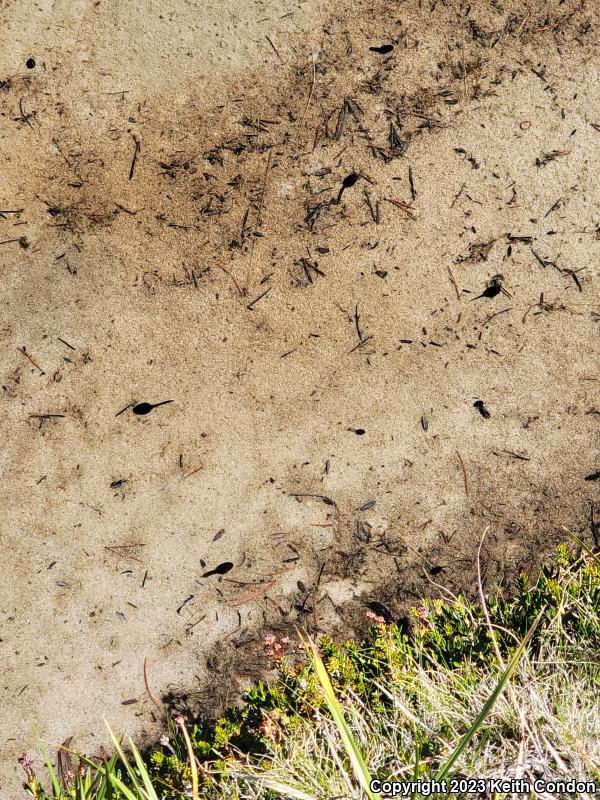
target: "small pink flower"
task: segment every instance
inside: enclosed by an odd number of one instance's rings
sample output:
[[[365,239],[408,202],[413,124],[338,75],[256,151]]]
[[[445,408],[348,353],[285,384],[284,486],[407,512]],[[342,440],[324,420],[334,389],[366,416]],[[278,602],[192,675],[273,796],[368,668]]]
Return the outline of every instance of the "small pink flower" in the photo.
[[[33,767],[34,761],[28,756],[26,752],[23,752],[21,756],[18,758],[18,762],[24,770],[27,776],[28,780],[31,780],[34,776]]]
[[[369,611],[366,612],[366,616],[370,619],[374,620],[377,624],[385,624],[385,619],[381,616],[380,616],[369,610]]]
[[[264,637],[263,645],[264,651],[267,656],[274,659],[280,658],[283,655],[285,648],[289,642],[289,637],[284,637],[279,641],[277,641],[277,637],[271,633]]]
[[[267,717],[261,724],[259,728],[260,731],[267,740],[271,742],[275,742],[278,738],[278,734],[277,727],[271,717]]]

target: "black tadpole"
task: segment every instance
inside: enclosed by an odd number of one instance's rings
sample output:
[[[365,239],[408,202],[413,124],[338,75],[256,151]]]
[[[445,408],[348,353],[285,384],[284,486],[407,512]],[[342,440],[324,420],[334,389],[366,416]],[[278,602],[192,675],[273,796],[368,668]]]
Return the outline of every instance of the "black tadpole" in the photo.
[[[234,565],[232,562],[223,562],[213,569],[206,572],[202,575],[202,579],[213,575],[224,575],[232,569]]]
[[[511,296],[502,285],[504,278],[501,274],[496,274],[491,278],[483,292],[470,300],[473,301],[482,298],[493,298],[502,293],[511,298]]]
[[[145,402],[139,403],[133,406],[132,410],[134,414],[139,415],[145,415],[149,413],[155,408],[159,406],[173,402],[173,400],[168,400],[153,404]]]
[[[339,204],[341,200],[343,193],[345,189],[353,187],[357,182],[361,176],[360,174],[352,172],[343,179],[337,198],[331,201],[330,200],[330,204]]]
[[[473,301],[482,298],[493,298],[502,292],[502,287],[497,284],[488,286],[480,295],[470,299]]]
[[[385,55],[393,50],[394,46],[390,44],[386,44],[381,46],[373,46],[369,48],[370,51]]]
[[[355,185],[358,180],[360,175],[356,173],[351,173],[343,179],[342,186],[345,188],[349,188]]]
[[[485,406],[484,402],[480,400],[476,400],[473,404],[473,407],[476,408],[484,419],[488,419],[492,416]]]

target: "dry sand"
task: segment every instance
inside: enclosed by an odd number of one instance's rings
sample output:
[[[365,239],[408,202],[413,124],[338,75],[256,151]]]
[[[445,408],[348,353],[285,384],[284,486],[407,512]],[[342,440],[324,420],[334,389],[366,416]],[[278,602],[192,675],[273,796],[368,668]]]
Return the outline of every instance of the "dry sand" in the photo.
[[[475,591],[475,556],[481,533],[490,526],[483,557],[486,587],[505,586],[521,568],[531,573],[569,528],[593,543],[598,481],[584,479],[598,471],[599,197],[598,13],[591,2],[419,2],[333,4],[167,0],[142,3],[6,2],[0,8],[0,205],[2,502],[0,611],[2,798],[18,798],[18,754],[35,751],[34,723],[53,751],[70,734],[76,747],[94,753],[104,743],[103,714],[120,730],[144,738],[160,730],[142,678],[144,658],[154,695],[187,693],[205,710],[231,699],[267,665],[259,639],[268,630],[290,630],[292,625],[349,636],[364,629],[367,603],[376,600],[398,615],[423,592]],[[143,416],[132,413],[133,403],[173,400]],[[226,561],[234,565],[226,575],[201,576]],[[393,43],[389,54],[369,49]]]

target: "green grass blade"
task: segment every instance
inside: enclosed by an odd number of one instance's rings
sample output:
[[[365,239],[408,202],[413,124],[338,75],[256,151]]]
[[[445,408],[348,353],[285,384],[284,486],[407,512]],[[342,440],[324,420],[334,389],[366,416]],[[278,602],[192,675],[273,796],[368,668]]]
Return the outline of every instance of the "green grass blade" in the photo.
[[[113,796],[111,785],[107,777],[109,766],[109,762],[105,762],[104,767],[97,766],[97,772],[92,785],[97,787],[95,796],[93,794],[94,800],[110,800]],[[114,769],[114,763],[116,763],[116,758],[113,756],[110,761],[113,762],[112,769]]]
[[[546,607],[539,612],[531,627],[515,652],[508,665],[481,711],[465,735],[452,754],[442,766],[435,776],[435,780],[442,780],[448,773],[465,750],[484,722],[513,673],[528,644],[534,632],[546,611]]]
[[[53,766],[49,752],[41,739],[36,734],[37,742],[39,748],[42,754],[48,772],[51,780],[54,795],[57,799],[62,797],[62,789],[57,775]]]
[[[371,777],[357,743],[352,735],[344,716],[342,708],[338,701],[324,664],[313,643],[309,642],[313,657],[316,674],[324,692],[327,705],[340,735],[342,742],[355,774],[365,793],[371,800],[375,800],[375,796],[370,788]]]
[[[107,727],[118,754],[125,767],[127,773],[140,797],[145,797],[144,793],[135,773],[135,771],[129,762],[123,750],[119,741],[106,720],[104,721]],[[114,783],[114,781],[118,781],[122,783],[113,772],[109,772],[108,775],[110,780]],[[120,790],[123,791],[122,787]]]
[[[138,750],[130,739],[130,746],[140,775],[144,784],[149,800],[159,800],[146,767]]]
[[[113,773],[109,773],[109,779],[112,785],[116,787],[123,795],[127,800],[139,800],[145,796],[139,793],[135,794]]]

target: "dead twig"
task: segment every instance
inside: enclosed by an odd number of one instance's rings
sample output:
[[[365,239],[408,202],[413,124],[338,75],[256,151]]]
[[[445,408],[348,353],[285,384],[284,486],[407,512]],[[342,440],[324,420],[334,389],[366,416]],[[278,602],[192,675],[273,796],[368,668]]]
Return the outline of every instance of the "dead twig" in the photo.
[[[453,208],[455,204],[461,195],[464,190],[466,186],[466,185],[464,182],[455,196],[449,208]]]
[[[247,290],[245,288],[241,287],[239,283],[233,274],[226,268],[220,264],[216,264],[216,266],[228,275],[234,283],[237,289],[239,294],[243,297],[247,294]]]
[[[384,200],[392,204],[402,210],[409,218],[414,219],[414,210],[411,204],[398,200],[394,198],[389,198],[384,198]]]
[[[46,374],[33,358],[29,355],[24,347],[16,349],[25,356],[35,368],[39,370],[41,376]]]
[[[251,592],[246,594],[239,597],[235,600],[227,604],[234,607],[236,606],[245,604],[254,600],[258,598],[273,587],[276,583],[276,580],[271,580],[266,583],[257,591]]]
[[[201,465],[196,468],[182,477],[182,480],[190,477],[196,474],[203,469],[203,465]]]
[[[267,34],[265,34],[265,38],[266,38],[269,44],[280,61],[282,63],[284,62],[283,61],[279,53],[279,52],[270,38]]]
[[[314,53],[311,54],[312,70],[312,78],[306,105],[300,119],[301,122],[306,115],[312,99],[314,91],[316,80],[316,67]]]
[[[156,700],[151,691],[149,686],[147,670],[147,659],[145,656],[143,666],[143,670],[144,682],[147,694],[159,712],[162,714],[163,709],[163,705]]]
[[[134,152],[132,158],[128,179],[132,181],[134,174],[138,156],[141,148],[139,139],[134,135],[133,138],[135,143]]]
[[[453,286],[458,300],[462,299],[461,298],[459,289],[450,267],[448,265],[448,271],[450,279],[451,282]]]

